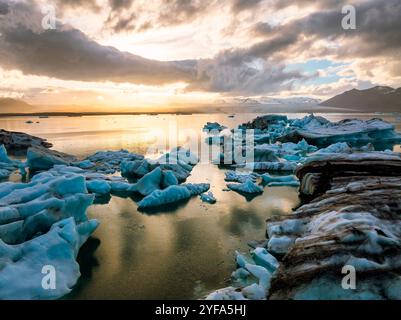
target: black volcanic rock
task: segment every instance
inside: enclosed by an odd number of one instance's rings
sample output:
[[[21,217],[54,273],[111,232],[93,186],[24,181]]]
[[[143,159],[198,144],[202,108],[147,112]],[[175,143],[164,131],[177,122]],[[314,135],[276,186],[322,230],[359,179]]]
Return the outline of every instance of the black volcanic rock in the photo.
[[[330,107],[351,109],[356,111],[377,112],[401,112],[401,88],[395,89],[384,86],[379,86],[364,90],[360,90],[354,89],[341,94],[321,103],[320,105]]]
[[[6,131],[7,130],[0,129],[0,145],[3,144],[7,150],[12,152],[19,151],[26,151],[29,147],[40,146],[46,148],[52,147],[51,143],[46,142],[46,139],[44,139],[26,134],[26,133]]]

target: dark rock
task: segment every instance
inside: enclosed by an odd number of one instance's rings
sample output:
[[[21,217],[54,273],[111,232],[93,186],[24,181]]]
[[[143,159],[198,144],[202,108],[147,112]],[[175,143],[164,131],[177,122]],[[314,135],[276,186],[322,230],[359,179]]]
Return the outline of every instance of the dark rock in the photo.
[[[47,142],[46,139],[39,138],[25,133],[8,131],[1,129],[0,132],[0,145],[3,144],[7,150],[12,153],[18,151],[26,151],[29,147],[40,146],[46,148],[52,147],[52,144]]]

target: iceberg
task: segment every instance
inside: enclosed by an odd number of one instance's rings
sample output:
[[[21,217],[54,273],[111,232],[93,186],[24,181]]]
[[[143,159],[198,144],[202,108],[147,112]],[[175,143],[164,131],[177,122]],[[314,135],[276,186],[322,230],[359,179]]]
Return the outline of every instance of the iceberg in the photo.
[[[212,192],[207,192],[209,193],[203,193],[200,195],[200,199],[204,202],[206,202],[210,204],[214,204],[216,203],[216,199],[213,194]]]
[[[220,123],[215,122],[211,123],[212,122],[207,122],[207,123],[203,128],[204,131],[221,131],[225,129],[226,129],[226,127],[219,124]]]
[[[92,180],[87,182],[86,183],[86,188],[87,186],[89,192],[94,193],[100,195],[105,195],[110,193],[112,189],[110,185],[110,184],[103,180]]]
[[[236,261],[239,268],[231,274],[232,282],[232,286],[214,291],[207,296],[205,300],[266,300],[269,291],[272,278],[279,265],[278,261],[263,248],[257,248],[252,253],[253,259],[246,256],[236,251]]]
[[[141,155],[135,154],[130,152],[126,150],[121,150],[117,151],[99,151],[94,154],[89,156],[83,161],[76,165],[84,169],[91,169],[97,172],[112,174],[120,170],[121,164],[124,162],[134,161],[138,160],[142,160],[145,158]],[[148,171],[143,174],[144,176]]]
[[[74,162],[77,162],[77,159],[73,156],[52,150],[47,149],[43,147],[30,147],[27,152],[27,160],[26,164],[32,172],[48,170],[52,168],[55,165],[69,165]]]
[[[171,171],[179,182],[184,182],[188,177],[194,166],[198,163],[199,159],[193,154],[190,151],[183,148],[175,148],[169,153],[155,160],[150,160],[146,159],[130,161],[123,161],[121,164],[121,173],[123,177],[132,178],[140,178],[158,167],[164,171]]]
[[[293,186],[298,187],[300,184],[298,180],[295,175],[281,176],[276,176],[274,177],[267,173],[261,175],[263,183],[270,187],[279,186]]]
[[[304,118],[293,121],[290,125],[290,132],[278,138],[278,141],[285,142],[297,142],[304,139],[309,143],[321,147],[325,147],[338,142],[346,142],[353,146],[358,146],[365,145],[370,142],[380,141],[385,142],[394,142],[401,141],[401,135],[395,132],[395,128],[392,124],[376,118],[365,121],[357,119],[348,119],[337,122],[331,122],[324,118],[320,117],[316,117],[312,114]]]
[[[72,217],[53,224],[48,232],[33,239],[23,243],[15,245],[7,245],[0,238],[0,299],[14,299],[18,300],[45,299],[57,299],[62,297],[70,292],[80,276],[79,266],[76,260],[79,249],[99,225],[95,219],[77,224]],[[50,290],[43,286],[43,280],[46,273],[42,273],[45,266],[50,266],[55,273],[56,279],[56,284],[54,288]]]
[[[252,194],[259,194],[264,192],[263,187],[260,186],[254,183],[252,180],[249,179],[244,182],[245,183],[235,184],[227,184],[227,187],[231,190],[236,191],[241,193]]]
[[[185,200],[197,195],[201,194],[205,192],[210,188],[209,184],[186,184],[182,185],[176,186],[171,186],[163,190],[154,190],[151,194],[147,196],[138,203],[138,208],[143,209],[161,206],[167,204],[172,204],[180,201]]]

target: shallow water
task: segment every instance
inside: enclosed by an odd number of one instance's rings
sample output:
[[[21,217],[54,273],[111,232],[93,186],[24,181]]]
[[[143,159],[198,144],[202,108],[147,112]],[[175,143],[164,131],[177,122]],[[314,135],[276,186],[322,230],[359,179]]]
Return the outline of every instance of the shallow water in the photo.
[[[79,299],[199,299],[212,290],[226,286],[226,280],[234,269],[234,250],[248,250],[247,241],[265,239],[265,221],[269,216],[287,214],[298,204],[297,188],[284,187],[266,188],[264,194],[249,201],[237,193],[225,191],[224,171],[213,165],[203,164],[195,167],[188,182],[208,182],[217,200],[215,205],[203,203],[197,197],[173,207],[166,207],[164,212],[149,214],[138,212],[136,203],[131,199],[112,197],[108,204],[91,206],[88,213],[89,217],[98,219],[101,223],[98,229],[81,250],[79,258],[82,276],[73,292],[66,298]],[[257,114],[242,114],[230,119],[227,114],[212,115],[107,116],[79,117],[56,117],[44,119],[28,118],[0,118],[0,128],[24,132],[46,138],[54,145],[54,149],[83,157],[100,150],[117,150],[123,148],[142,154],[146,153],[148,148],[157,138],[169,136],[170,132],[179,132],[179,144],[185,142],[187,129],[193,129],[200,134],[202,126],[208,121],[216,121],[230,128],[254,118]],[[401,132],[401,123],[392,115],[359,114],[355,115],[329,114],[323,116],[336,121],[351,117],[365,118],[380,117],[396,124],[397,130]],[[27,119],[41,123],[26,124]],[[293,114],[289,117],[302,117],[304,114]],[[400,145],[394,149],[401,152]]]

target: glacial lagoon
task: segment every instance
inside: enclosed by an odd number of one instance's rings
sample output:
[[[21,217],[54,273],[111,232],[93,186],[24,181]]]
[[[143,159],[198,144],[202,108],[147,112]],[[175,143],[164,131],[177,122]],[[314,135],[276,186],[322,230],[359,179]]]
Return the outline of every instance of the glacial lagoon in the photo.
[[[224,191],[226,187],[224,171],[215,165],[198,164],[187,181],[195,183],[206,182],[211,184],[211,189],[218,202],[213,205],[203,203],[197,196],[177,206],[166,207],[164,211],[151,214],[139,212],[134,201],[113,196],[89,208],[88,217],[100,220],[100,226],[81,250],[78,260],[80,264],[82,276],[72,293],[64,298],[71,299],[200,299],[214,290],[227,286],[227,280],[235,267],[234,250],[248,251],[247,241],[265,239],[265,221],[268,217],[289,213],[299,204],[297,188],[287,187],[266,188],[264,193],[249,201],[237,193]],[[125,116],[57,117],[44,118],[26,117],[0,118],[0,125],[3,129],[24,132],[47,139],[54,145],[53,149],[83,157],[100,150],[115,150],[124,149],[145,155],[149,147],[162,135],[167,136],[172,127],[179,131],[178,144],[186,142],[186,128],[199,132],[199,139],[203,144],[202,128],[206,122],[212,120],[231,128],[255,118],[258,114],[238,114],[232,118],[228,114],[196,115],[147,115]],[[348,118],[368,119],[378,117],[395,124],[397,131],[401,131],[401,122],[393,115],[357,114],[320,114],[331,121],[337,121]],[[301,118],[305,114],[288,114],[289,118]],[[401,151],[400,146],[395,146],[393,151]],[[18,176],[14,175],[9,179],[18,180]]]

